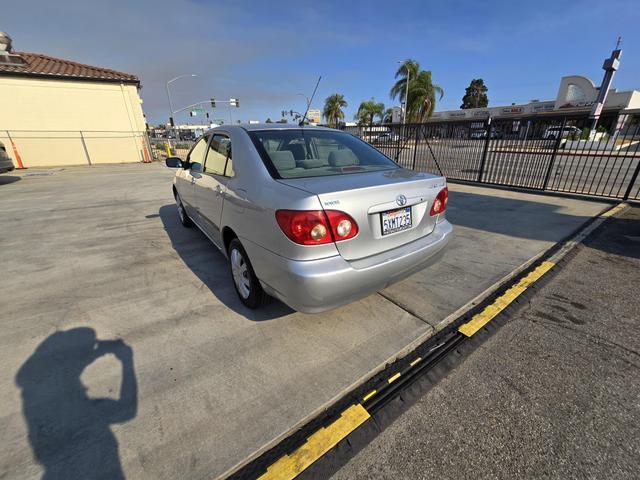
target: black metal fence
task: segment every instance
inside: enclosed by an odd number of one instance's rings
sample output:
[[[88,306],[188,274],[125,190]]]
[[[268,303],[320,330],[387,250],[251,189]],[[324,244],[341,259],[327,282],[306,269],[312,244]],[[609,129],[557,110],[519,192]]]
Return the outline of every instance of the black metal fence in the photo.
[[[416,170],[441,173],[451,179],[491,184],[627,199],[640,199],[640,116],[602,116],[596,133],[590,131],[590,122],[586,116],[551,116],[514,119],[487,119],[400,125],[396,124],[352,127],[345,129],[370,143],[403,166]]]

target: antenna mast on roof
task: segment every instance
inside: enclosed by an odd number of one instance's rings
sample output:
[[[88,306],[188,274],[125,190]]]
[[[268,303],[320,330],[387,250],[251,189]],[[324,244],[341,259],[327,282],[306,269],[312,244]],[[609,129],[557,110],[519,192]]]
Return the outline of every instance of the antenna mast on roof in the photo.
[[[315,87],[311,97],[307,105],[307,107],[303,117],[299,124],[299,126],[303,126],[305,121],[312,102],[316,93],[317,89],[321,79],[321,76],[319,76]]]

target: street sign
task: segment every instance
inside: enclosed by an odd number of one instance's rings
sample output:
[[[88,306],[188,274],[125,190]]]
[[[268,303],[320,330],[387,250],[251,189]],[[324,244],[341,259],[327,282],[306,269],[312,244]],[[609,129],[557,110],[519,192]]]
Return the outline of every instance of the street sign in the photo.
[[[320,124],[321,122],[321,111],[318,109],[309,109],[307,113],[307,119],[309,123],[316,124]]]

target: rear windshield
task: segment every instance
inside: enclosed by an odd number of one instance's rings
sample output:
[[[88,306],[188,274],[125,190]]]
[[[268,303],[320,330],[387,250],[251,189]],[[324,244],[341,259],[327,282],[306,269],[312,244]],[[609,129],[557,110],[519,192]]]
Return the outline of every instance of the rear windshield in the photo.
[[[344,132],[306,129],[284,129],[282,130],[261,130],[248,132],[271,173],[277,178],[302,178],[319,176],[338,175],[395,169],[400,168],[397,164],[368,144],[357,138]]]

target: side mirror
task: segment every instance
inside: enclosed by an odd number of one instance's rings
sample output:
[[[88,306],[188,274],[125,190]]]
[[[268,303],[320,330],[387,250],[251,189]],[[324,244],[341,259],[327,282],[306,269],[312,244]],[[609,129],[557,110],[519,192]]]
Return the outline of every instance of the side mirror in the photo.
[[[182,168],[183,164],[182,160],[178,157],[168,157],[165,162],[167,167],[172,168]]]

